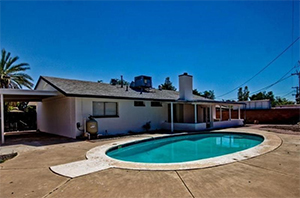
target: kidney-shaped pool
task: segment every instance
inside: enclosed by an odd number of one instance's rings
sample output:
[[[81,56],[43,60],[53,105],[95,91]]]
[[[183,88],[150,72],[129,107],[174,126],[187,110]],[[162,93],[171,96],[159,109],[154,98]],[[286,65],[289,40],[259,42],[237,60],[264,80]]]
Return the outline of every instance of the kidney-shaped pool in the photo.
[[[119,145],[111,148],[106,153],[109,157],[124,161],[146,163],[175,163],[192,161],[215,157],[238,152],[258,145],[264,141],[263,137],[259,135],[238,133],[202,133],[200,134],[184,135],[168,137],[157,138]]]
[[[219,131],[203,132],[195,134],[190,134],[184,133],[173,135],[149,134],[141,136],[135,136],[117,139],[111,141],[93,148],[86,153],[86,160],[82,160],[65,164],[58,165],[49,167],[53,172],[72,178],[110,168],[115,168],[139,170],[186,170],[204,168],[218,166],[243,160],[258,156],[272,151],[280,146],[282,141],[278,136],[272,133],[257,130],[243,129],[246,131],[239,131],[242,129],[232,129],[232,131]]]

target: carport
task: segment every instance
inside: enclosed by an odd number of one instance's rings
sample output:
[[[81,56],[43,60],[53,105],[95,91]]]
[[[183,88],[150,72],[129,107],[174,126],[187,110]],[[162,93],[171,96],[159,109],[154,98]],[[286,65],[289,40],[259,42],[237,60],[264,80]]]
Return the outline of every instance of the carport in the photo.
[[[1,106],[0,104],[1,112],[1,144],[4,144],[4,135],[5,131],[4,124],[4,102],[11,102],[16,101],[21,102],[19,101],[34,102],[41,102],[43,99],[59,95],[60,94],[56,91],[49,91],[33,90],[29,90],[11,89],[0,89],[0,94]]]

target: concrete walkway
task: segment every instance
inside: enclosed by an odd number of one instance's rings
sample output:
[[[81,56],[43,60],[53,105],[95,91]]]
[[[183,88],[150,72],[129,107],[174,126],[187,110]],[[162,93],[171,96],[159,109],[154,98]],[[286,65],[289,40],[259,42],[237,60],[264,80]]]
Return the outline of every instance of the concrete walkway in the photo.
[[[4,146],[0,147],[7,150],[16,148],[19,154],[17,157],[0,164],[0,197],[81,197],[198,197],[300,197],[300,135],[276,134],[283,140],[283,144],[277,149],[271,152],[251,159],[211,168],[182,171],[145,171],[118,169],[115,168],[102,171],[72,179],[60,176],[52,173],[49,167],[55,165],[77,161],[85,159],[85,155],[87,151],[94,147],[115,141],[114,139],[99,140],[95,141],[67,142],[62,142],[59,144],[54,144],[34,146],[30,145],[14,145]],[[124,137],[121,139],[132,139],[135,137]],[[242,128],[236,128],[231,130],[238,131]]]

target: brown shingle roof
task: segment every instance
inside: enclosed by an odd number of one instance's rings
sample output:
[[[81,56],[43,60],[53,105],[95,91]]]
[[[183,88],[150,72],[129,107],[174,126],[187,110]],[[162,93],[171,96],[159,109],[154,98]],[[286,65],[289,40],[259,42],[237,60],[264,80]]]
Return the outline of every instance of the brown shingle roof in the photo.
[[[41,76],[40,79],[42,79],[67,96],[91,97],[110,98],[133,99],[152,100],[175,101],[179,99],[179,92],[177,91],[164,90],[152,89],[148,92],[142,92],[142,95],[140,92],[130,88],[126,92],[126,85],[122,89],[120,85],[113,85],[104,83],[100,83],[87,81],[75,80],[67,79],[52,77]],[[194,95],[194,100],[213,101],[213,100],[205,98],[200,96]]]

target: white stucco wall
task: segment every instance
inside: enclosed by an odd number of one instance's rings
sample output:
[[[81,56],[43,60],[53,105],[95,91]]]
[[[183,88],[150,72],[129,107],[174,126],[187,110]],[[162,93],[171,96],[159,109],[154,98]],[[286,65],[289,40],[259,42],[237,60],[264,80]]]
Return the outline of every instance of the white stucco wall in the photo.
[[[75,99],[75,121],[74,126],[78,121],[83,126],[83,121],[93,114],[92,105],[93,101],[106,102],[118,102],[118,113],[119,117],[107,118],[95,118],[98,123],[98,133],[105,135],[106,130],[108,135],[115,134],[128,133],[128,131],[139,132],[143,131],[142,127],[146,122],[151,121],[151,130],[162,129],[162,123],[166,121],[168,116],[167,107],[167,103],[162,103],[163,107],[151,107],[151,101],[144,101],[146,106],[142,107],[134,107],[134,100],[109,99],[91,98],[79,98],[79,97]],[[78,129],[76,133],[78,135],[82,133]]]
[[[242,119],[231,119],[233,120],[224,121],[214,122],[213,124],[213,128],[226,128],[239,126],[243,126],[244,124],[244,120]]]
[[[196,123],[173,123],[174,129],[176,131],[188,131],[186,132],[193,131],[198,131],[205,130],[206,128],[206,123],[200,123],[194,124]],[[166,122],[162,124],[162,128],[166,130],[171,130],[171,123],[167,122]]]
[[[174,130],[177,131],[202,131],[207,129],[206,127],[206,123],[196,123],[198,124],[192,123],[174,123]],[[230,121],[225,121],[213,122],[213,126],[210,128],[208,129],[228,128],[231,127],[242,126],[244,125],[243,121],[245,121],[242,119],[234,119]],[[167,122],[165,122],[164,124],[163,122],[162,128],[167,130],[171,130],[171,123]]]
[[[75,120],[75,98],[69,97],[60,96],[53,98],[45,99],[41,102],[38,103],[37,112],[37,126],[40,131],[59,135],[72,138],[76,138],[76,132],[75,127],[76,129]]]

